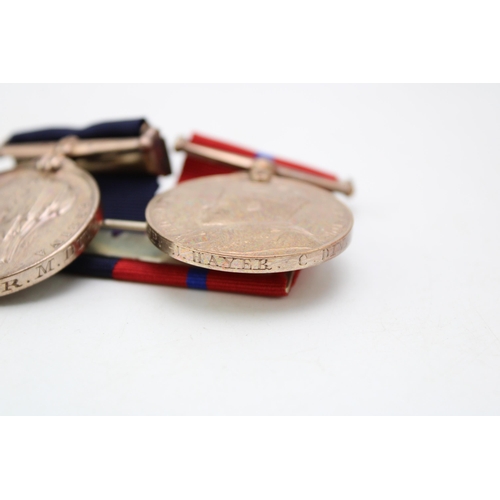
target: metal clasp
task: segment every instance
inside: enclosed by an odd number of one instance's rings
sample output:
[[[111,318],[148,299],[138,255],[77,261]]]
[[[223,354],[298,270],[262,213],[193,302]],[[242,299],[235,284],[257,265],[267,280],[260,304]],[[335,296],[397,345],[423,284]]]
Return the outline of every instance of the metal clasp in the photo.
[[[256,158],[250,167],[250,177],[253,181],[260,182],[269,182],[275,173],[276,169],[274,162],[264,158]]]
[[[92,173],[121,171],[134,172],[146,172],[153,175],[167,175],[171,172],[165,143],[158,130],[144,123],[139,137],[83,139],[74,136],[67,136],[55,142],[36,142],[13,144],[4,144],[0,149],[0,155],[12,156],[20,163],[49,155],[63,155],[73,159],[78,166]]]
[[[294,179],[301,181],[310,183],[328,190],[341,192],[347,195],[351,195],[353,191],[353,187],[352,182],[336,180],[305,171],[295,169],[277,162],[264,159],[257,159],[213,148],[192,143],[180,137],[175,144],[176,151],[183,151],[190,155],[231,166],[237,168],[254,171],[251,175],[256,180],[262,174],[258,173],[260,160],[266,161],[266,167],[273,174]],[[272,170],[268,168],[272,164]],[[269,172],[264,175],[269,175]]]

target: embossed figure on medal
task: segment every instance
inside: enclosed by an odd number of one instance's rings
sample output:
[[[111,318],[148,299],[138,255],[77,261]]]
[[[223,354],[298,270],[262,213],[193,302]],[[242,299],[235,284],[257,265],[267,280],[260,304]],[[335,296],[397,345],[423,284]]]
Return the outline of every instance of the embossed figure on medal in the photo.
[[[238,273],[267,273],[299,270],[319,264],[340,254],[348,246],[353,222],[351,211],[329,191],[336,190],[349,194],[353,191],[350,183],[335,181],[292,169],[262,158],[254,159],[194,144],[181,140],[176,145],[178,149],[203,158],[247,169],[247,172],[209,176],[184,182],[174,189],[154,197],[146,209],[149,237],[158,248],[180,261],[200,267]]]
[[[0,296],[11,294],[36,284],[53,275],[71,263],[84,249],[100,228],[99,205],[99,190],[93,178],[66,157],[49,155],[26,163],[0,176]]]

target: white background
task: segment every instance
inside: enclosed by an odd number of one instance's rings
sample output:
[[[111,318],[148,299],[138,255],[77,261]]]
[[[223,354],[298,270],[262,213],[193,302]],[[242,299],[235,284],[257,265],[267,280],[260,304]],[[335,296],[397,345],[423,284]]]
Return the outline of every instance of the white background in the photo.
[[[165,85],[46,86],[5,85],[0,87],[0,138],[5,139],[14,131],[52,125],[84,126],[102,120],[146,116],[172,143],[177,135],[197,131],[316,166],[354,180],[356,195],[346,200],[354,212],[355,222],[352,245],[337,259],[303,272],[289,297],[280,300],[60,275],[26,291],[0,299],[0,414],[14,414],[498,414],[500,410],[500,284],[499,187],[500,87],[496,85]],[[173,164],[179,167],[183,156],[173,153]]]

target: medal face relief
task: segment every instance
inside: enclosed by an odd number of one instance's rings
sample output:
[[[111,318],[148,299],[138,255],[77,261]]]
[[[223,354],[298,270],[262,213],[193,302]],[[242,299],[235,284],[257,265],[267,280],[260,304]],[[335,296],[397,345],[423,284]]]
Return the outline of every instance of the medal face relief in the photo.
[[[264,273],[281,272],[302,269],[316,265],[337,256],[348,246],[353,220],[350,210],[328,191],[308,183],[282,177],[273,176],[269,182],[257,182],[251,179],[247,173],[237,173],[210,176],[184,182],[174,189],[157,196],[149,203],[146,212],[149,238],[156,246],[176,259],[192,265],[222,271],[244,273]]]
[[[99,203],[99,193],[97,185],[91,176],[78,168],[69,160],[65,159],[61,168],[56,171],[41,171],[32,166],[20,167],[0,175],[0,297],[16,292],[38,283],[58,272],[73,261],[84,249],[99,229],[100,221],[97,214]]]

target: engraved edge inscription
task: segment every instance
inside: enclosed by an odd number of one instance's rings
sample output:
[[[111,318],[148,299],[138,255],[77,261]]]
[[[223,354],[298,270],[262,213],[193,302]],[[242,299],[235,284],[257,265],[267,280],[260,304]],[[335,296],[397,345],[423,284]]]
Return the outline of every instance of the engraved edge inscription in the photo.
[[[152,243],[161,250],[177,260],[194,266],[228,272],[245,273],[265,273],[282,272],[298,270],[318,265],[339,255],[347,248],[351,238],[350,230],[345,236],[333,243],[320,249],[294,256],[256,257],[247,257],[243,258],[235,256],[204,252],[182,246],[172,242],[163,237],[148,225],[148,235]]]

